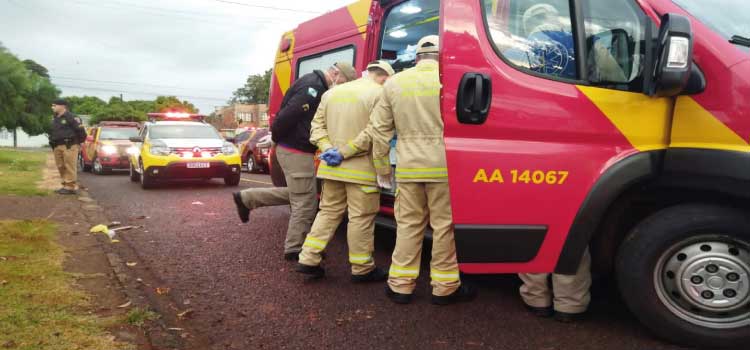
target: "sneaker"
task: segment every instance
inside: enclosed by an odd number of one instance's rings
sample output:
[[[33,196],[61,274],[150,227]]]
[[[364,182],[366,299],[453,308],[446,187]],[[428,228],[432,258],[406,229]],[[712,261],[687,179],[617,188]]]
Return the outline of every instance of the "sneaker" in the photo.
[[[389,274],[377,267],[366,274],[362,275],[351,275],[351,281],[356,283],[378,282],[387,280]]]
[[[300,252],[291,252],[287,253],[284,253],[284,260],[289,261],[298,261]]]
[[[555,311],[554,315],[554,319],[559,322],[564,323],[572,323],[581,321],[585,316],[585,312],[579,313],[565,313],[563,312]]]
[[[242,223],[246,223],[250,221],[249,220],[250,209],[246,207],[242,201],[241,196],[239,192],[235,192],[234,194],[233,192],[233,199],[237,209],[237,211]]]
[[[440,296],[432,295],[432,303],[436,305],[448,305],[460,302],[466,302],[474,300],[478,294],[476,289],[473,287],[465,284],[461,284],[461,285],[456,291],[449,295],[445,296]]]
[[[311,266],[302,264],[298,264],[296,269],[295,270],[296,272],[304,274],[309,275],[314,278],[321,278],[325,276],[325,271],[322,267],[318,266]]]
[[[66,189],[64,188],[60,188],[54,191],[54,192],[58,194],[62,194],[60,193]]]
[[[413,298],[413,294],[405,294],[399,293],[392,291],[390,287],[386,285],[385,289],[385,293],[388,298],[393,302],[397,304],[410,304]]]
[[[554,310],[551,306],[547,307],[537,307],[531,306],[525,303],[524,304],[525,308],[531,313],[535,316],[544,318],[548,318],[553,316],[555,312],[554,311]]]

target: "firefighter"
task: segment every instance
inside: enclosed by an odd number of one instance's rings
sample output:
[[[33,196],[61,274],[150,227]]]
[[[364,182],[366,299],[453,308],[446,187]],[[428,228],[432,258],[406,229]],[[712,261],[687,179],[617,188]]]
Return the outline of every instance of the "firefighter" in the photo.
[[[550,317],[554,316],[555,320],[566,323],[573,322],[579,320],[587,310],[590,300],[591,275],[590,270],[591,258],[587,248],[582,258],[581,262],[575,275],[568,275],[541,273],[537,274],[518,274],[524,283],[520,288],[520,294],[528,310],[535,315],[541,317]],[[551,278],[552,288],[548,285]]]
[[[62,187],[55,192],[59,194],[68,195],[77,194],[77,164],[80,148],[80,144],[85,141],[86,133],[84,126],[79,118],[71,113],[68,109],[68,102],[62,99],[58,99],[53,102],[51,107],[54,115],[51,130],[49,134],[50,145],[53,150],[55,162],[60,174]]]
[[[357,74],[351,64],[344,62],[338,62],[325,71],[316,70],[297,79],[285,94],[278,113],[271,124],[272,139],[276,146],[276,156],[285,175],[287,188],[254,188],[234,193],[233,198],[241,221],[245,223],[249,221],[250,210],[266,206],[291,205],[291,212],[284,247],[284,259],[296,261],[305,237],[314,219],[317,207],[317,194],[314,173],[314,155],[317,148],[309,142],[311,122],[320,102],[323,93],[337,85],[356,79]]]
[[[438,63],[439,41],[437,35],[423,37],[417,44],[417,66],[392,76],[385,84],[382,98],[375,108],[370,125],[351,144],[358,149],[365,149],[371,139],[378,182],[384,188],[391,188],[390,142],[395,133],[399,136],[396,148],[397,161],[395,175],[398,186],[396,194],[395,213],[397,224],[397,237],[385,293],[393,302],[403,304],[411,302],[420,268],[421,252],[425,229],[429,223],[433,231],[432,259],[431,264],[432,303],[442,305],[471,300],[476,296],[476,289],[461,283],[456,256],[443,132],[444,126],[440,111],[440,84]]]
[[[372,112],[382,93],[382,86],[388,77],[394,74],[393,68],[386,61],[376,61],[368,64],[366,76],[356,81],[345,84],[325,93],[312,123],[310,141],[323,151],[317,177],[323,179],[320,209],[300,253],[297,272],[319,277],[323,276],[325,271],[321,266],[321,255],[332,238],[344,215],[348,211],[347,239],[353,282],[384,281],[388,275],[376,266],[372,255],[374,248],[374,220],[380,208],[379,192],[369,144],[356,147],[349,142],[367,127]]]

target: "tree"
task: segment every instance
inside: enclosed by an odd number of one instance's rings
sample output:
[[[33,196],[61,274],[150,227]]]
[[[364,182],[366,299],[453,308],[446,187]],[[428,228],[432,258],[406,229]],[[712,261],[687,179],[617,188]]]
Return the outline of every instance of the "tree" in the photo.
[[[177,97],[173,96],[159,96],[154,102],[154,112],[180,111],[188,113],[197,113],[198,109],[191,103],[187,101],[180,101]]]
[[[138,111],[129,104],[120,100],[118,97],[112,97],[107,105],[99,112],[93,115],[90,123],[95,124],[104,121],[143,121],[146,119],[144,115],[138,113]]]
[[[244,86],[234,91],[233,96],[229,103],[258,104],[267,104],[269,97],[269,89],[270,87],[272,70],[268,69],[262,74],[255,74],[248,77]]]
[[[27,65],[9,52],[4,48],[0,46],[0,127],[14,132],[14,146],[15,144],[15,131],[20,128],[30,135],[38,135],[47,131],[51,121],[49,107],[54,99],[60,94],[59,90],[45,77],[36,72],[48,75],[46,68],[36,63]],[[28,68],[32,66],[33,70]]]
[[[80,97],[76,96],[70,96],[65,98],[69,104],[69,108],[73,113],[81,115],[96,115],[103,111],[107,106],[108,103],[97,97],[91,96],[84,96]]]
[[[49,73],[47,69],[47,68],[36,62],[30,59],[27,59],[23,61],[23,63],[28,70],[34,73],[35,73],[41,77],[48,79],[50,79]]]

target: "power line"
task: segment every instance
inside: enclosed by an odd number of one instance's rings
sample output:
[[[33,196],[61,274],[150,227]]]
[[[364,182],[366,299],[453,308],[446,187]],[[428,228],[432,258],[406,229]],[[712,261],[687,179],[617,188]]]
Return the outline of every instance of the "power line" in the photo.
[[[299,12],[315,14],[321,14],[323,12],[298,9],[289,8],[273,7],[275,6],[257,5],[239,2],[226,0],[215,0],[213,1],[224,3],[238,5],[248,7],[261,8],[275,10],[280,11],[284,11]]]
[[[219,101],[226,102],[228,98],[208,97],[194,96],[178,94],[172,94],[160,92],[154,92],[138,91],[115,89],[100,88],[69,85],[56,84],[56,86],[66,88],[97,91],[117,93],[126,93],[142,95],[172,96],[188,99],[210,101]]]
[[[202,91],[223,92],[223,91],[215,89],[207,89],[193,88],[181,86],[176,86],[162,85],[143,83],[106,80],[89,79],[68,77],[62,76],[51,76],[52,79],[57,80],[67,80],[87,82],[105,83],[112,84],[126,85],[139,86],[152,87],[163,88],[182,89],[198,91]]]

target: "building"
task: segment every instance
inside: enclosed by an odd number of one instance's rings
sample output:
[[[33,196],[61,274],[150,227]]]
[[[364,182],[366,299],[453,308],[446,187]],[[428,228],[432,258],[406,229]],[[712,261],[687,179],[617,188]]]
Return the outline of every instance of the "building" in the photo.
[[[15,143],[14,140],[14,133],[4,128],[0,128],[0,147],[11,147],[34,148],[44,147],[49,145],[49,140],[46,134],[34,136],[30,136],[20,128],[18,128],[15,136]]]
[[[220,122],[217,122],[215,126],[220,129],[233,129],[241,127],[268,127],[269,123],[268,108],[266,104],[235,104],[230,106],[218,108],[216,113],[219,117]]]

